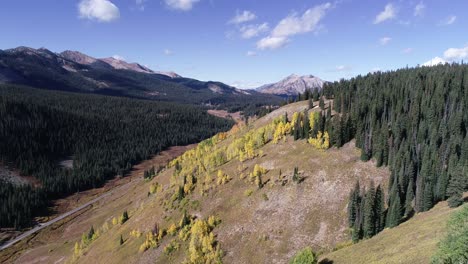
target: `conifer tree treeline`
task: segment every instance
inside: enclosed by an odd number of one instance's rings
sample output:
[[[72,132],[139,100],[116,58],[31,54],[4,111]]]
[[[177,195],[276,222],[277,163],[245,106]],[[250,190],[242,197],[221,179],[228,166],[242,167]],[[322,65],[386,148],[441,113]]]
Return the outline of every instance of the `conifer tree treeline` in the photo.
[[[413,212],[427,211],[440,201],[447,199],[452,207],[462,204],[462,192],[467,190],[468,178],[468,139],[467,135],[468,115],[468,66],[461,64],[447,64],[433,67],[420,67],[409,69],[403,69],[386,73],[375,73],[324,85],[323,94],[328,98],[334,98],[334,110],[340,114],[342,120],[346,118],[353,124],[354,133],[350,133],[340,143],[346,142],[352,138],[348,136],[353,134],[357,147],[361,148],[363,161],[374,157],[378,166],[389,166],[391,173],[389,185],[386,219],[386,226],[396,226],[406,217],[410,217]],[[356,216],[357,208],[350,211],[351,224],[362,220],[362,215]],[[350,200],[365,200],[369,195],[370,190],[357,197],[353,193]],[[358,222],[362,229],[362,237],[371,234],[364,229],[364,222]],[[336,133],[348,133],[334,130],[331,138],[337,137]]]
[[[201,109],[193,106],[116,97],[47,91],[24,87],[8,85],[0,87],[0,163],[11,164],[20,170],[22,174],[35,176],[41,183],[41,187],[36,189],[26,186],[15,186],[5,183],[0,183],[0,227],[13,227],[20,228],[30,225],[32,217],[38,213],[46,204],[47,200],[61,197],[79,191],[99,186],[116,175],[125,175],[134,164],[153,155],[170,146],[190,144],[206,138],[220,131],[227,131],[234,122],[211,116]],[[58,161],[72,156],[73,162],[73,169],[62,168]]]

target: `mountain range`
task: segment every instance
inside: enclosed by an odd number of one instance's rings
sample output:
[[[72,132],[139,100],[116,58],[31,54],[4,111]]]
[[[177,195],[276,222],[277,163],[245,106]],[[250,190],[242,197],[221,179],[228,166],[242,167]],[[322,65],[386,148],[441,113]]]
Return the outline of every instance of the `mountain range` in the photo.
[[[37,49],[26,47],[19,47],[12,49],[0,50],[0,84],[19,84],[44,89],[110,95],[200,105],[209,105],[234,110],[242,108],[248,105],[278,105],[283,99],[274,95],[264,94],[254,90],[241,90],[218,81],[200,81],[195,79],[183,77],[173,72],[159,72],[137,63],[130,63],[118,58],[111,58],[98,59],[77,51],[67,51],[56,53],[44,48]]]

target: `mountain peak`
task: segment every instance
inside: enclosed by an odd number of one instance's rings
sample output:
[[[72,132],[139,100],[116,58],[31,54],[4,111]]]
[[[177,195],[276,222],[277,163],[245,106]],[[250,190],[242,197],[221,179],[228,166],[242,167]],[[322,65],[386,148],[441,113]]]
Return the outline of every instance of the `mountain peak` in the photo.
[[[324,81],[321,79],[312,75],[305,75],[301,76],[297,74],[292,74],[287,77],[276,83],[268,84],[257,88],[258,91],[263,93],[280,95],[293,96],[303,92],[307,89],[311,90],[316,88],[320,90],[323,87]]]
[[[65,57],[65,58],[80,64],[89,65],[96,62],[98,60],[97,59],[82,53],[77,51],[66,50],[59,54],[63,57]]]
[[[147,73],[154,73],[154,71],[144,66],[137,63],[129,63],[122,59],[122,58],[109,57],[107,58],[100,59],[100,60],[105,62],[112,66],[115,69],[129,70],[138,72]]]

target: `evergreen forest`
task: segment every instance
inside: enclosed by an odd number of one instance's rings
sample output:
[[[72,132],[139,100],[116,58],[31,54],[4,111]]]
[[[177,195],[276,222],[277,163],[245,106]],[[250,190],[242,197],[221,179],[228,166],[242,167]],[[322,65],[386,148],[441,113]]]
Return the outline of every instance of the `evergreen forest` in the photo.
[[[13,227],[18,229],[31,226],[33,217],[43,213],[49,201],[80,191],[100,186],[117,175],[124,176],[130,171],[133,165],[156,154],[169,146],[184,145],[198,142],[219,132],[229,130],[234,122],[208,115],[205,110],[194,106],[119,97],[41,90],[22,86],[2,85],[0,89],[0,163],[18,169],[22,175],[35,177],[40,183],[38,188],[27,185],[16,185],[6,182],[0,182],[0,227]],[[73,159],[72,168],[61,166],[60,161]]]

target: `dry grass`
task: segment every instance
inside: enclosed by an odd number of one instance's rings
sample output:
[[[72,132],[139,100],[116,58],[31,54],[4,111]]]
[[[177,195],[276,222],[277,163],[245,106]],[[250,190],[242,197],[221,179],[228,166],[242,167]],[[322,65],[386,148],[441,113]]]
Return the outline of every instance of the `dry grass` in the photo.
[[[385,230],[372,238],[342,249],[332,253],[326,254],[321,257],[322,263],[332,263],[336,264],[345,263],[383,263],[387,264],[396,263],[430,263],[431,257],[437,248],[437,244],[445,234],[446,230],[446,223],[452,213],[460,209],[452,209],[448,207],[446,202],[441,202],[428,212],[418,214],[408,221],[394,228]]]
[[[63,263],[69,259],[73,252],[73,247],[75,242],[80,240],[82,233],[87,232],[91,226],[97,227],[101,226],[104,222],[109,221],[115,216],[119,216],[125,210],[130,210],[139,207],[139,201],[146,199],[149,188],[149,184],[144,182],[142,179],[143,172],[153,166],[165,165],[171,159],[181,154],[188,149],[192,148],[196,145],[190,145],[171,148],[150,160],[148,160],[134,167],[132,173],[127,177],[110,181],[104,187],[84,192],[56,201],[56,212],[62,212],[74,207],[78,204],[84,203],[103,193],[120,186],[126,186],[95,204],[91,207],[67,218],[22,241],[7,249],[0,252],[0,263]]]

